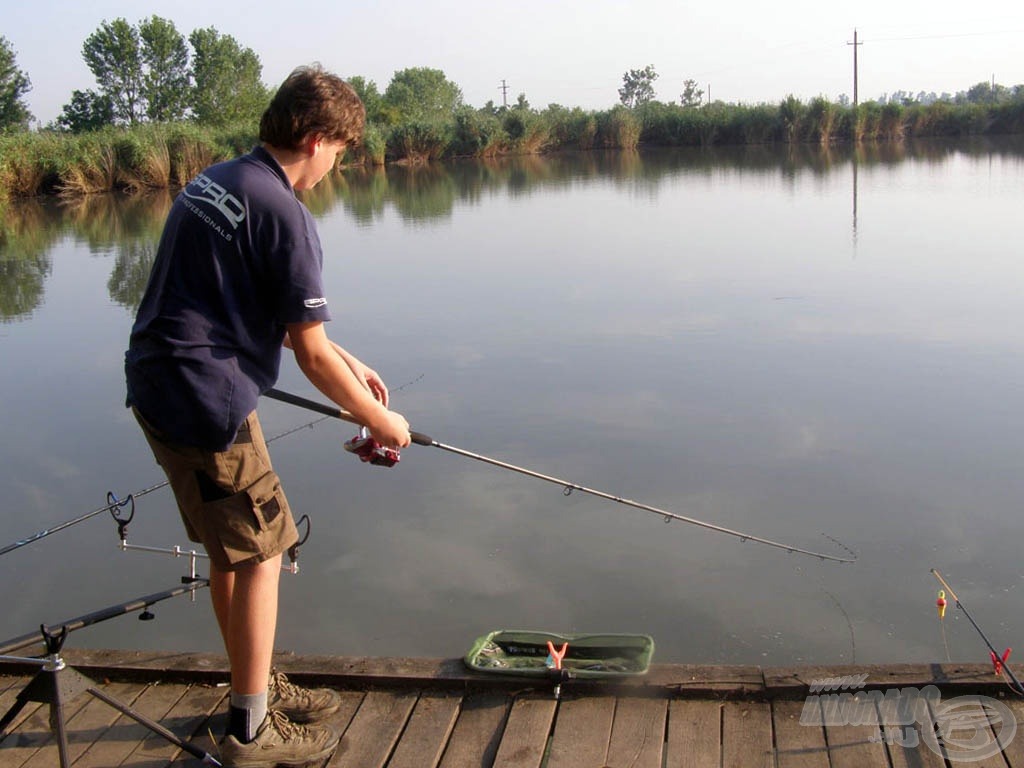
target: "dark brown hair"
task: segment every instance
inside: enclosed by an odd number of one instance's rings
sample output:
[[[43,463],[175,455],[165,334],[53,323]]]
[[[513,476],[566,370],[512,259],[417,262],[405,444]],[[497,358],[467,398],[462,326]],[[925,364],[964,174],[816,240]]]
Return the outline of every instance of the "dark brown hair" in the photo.
[[[365,120],[365,109],[354,89],[339,77],[326,71],[318,64],[296,68],[281,85],[261,117],[259,135],[260,140],[281,149],[297,149],[308,136],[319,136],[329,141],[358,142],[362,137]]]

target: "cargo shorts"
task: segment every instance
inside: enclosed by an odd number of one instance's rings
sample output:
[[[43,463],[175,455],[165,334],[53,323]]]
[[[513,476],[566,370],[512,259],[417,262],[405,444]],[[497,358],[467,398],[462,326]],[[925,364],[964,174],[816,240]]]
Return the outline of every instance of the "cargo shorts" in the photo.
[[[132,411],[138,421],[158,463],[163,469],[172,488],[189,540],[203,544],[212,562],[218,569],[229,571],[267,560],[286,551],[298,541],[298,533],[278,476],[273,470],[261,426],[255,411],[249,415],[239,430],[234,444],[224,451],[213,451],[168,441],[149,424],[133,406]]]

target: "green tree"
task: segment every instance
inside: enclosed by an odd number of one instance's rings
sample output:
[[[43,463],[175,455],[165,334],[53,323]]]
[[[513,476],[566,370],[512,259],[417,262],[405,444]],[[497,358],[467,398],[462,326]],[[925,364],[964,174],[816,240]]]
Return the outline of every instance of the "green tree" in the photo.
[[[231,35],[222,35],[211,27],[192,31],[189,38],[193,51],[193,68],[192,110],[197,122],[214,125],[225,125],[237,122],[258,120],[269,100],[269,93],[261,80],[262,66],[258,56],[249,48],[243,48]]]
[[[146,103],[146,116],[149,120],[166,122],[179,120],[185,115],[188,106],[189,76],[189,52],[185,39],[172,22],[154,15],[140,24],[141,54],[145,69],[142,84],[142,94]]]
[[[680,97],[680,103],[685,108],[695,108],[700,106],[703,100],[704,91],[698,88],[696,80],[688,79],[683,82],[684,89]]]
[[[138,30],[121,17],[111,22],[104,21],[99,28],[88,37],[83,46],[83,58],[96,79],[101,93],[110,99],[116,121],[135,125],[144,117],[142,46]]]
[[[958,94],[958,102],[962,103],[977,104],[996,104],[1009,100],[1012,95],[1011,90],[999,84],[993,84],[987,81],[981,81],[970,88],[964,93]]]
[[[21,129],[27,129],[32,116],[23,100],[24,95],[31,89],[31,83],[27,74],[16,66],[16,54],[12,46],[5,37],[0,36],[0,132]]]
[[[348,84],[355,90],[360,99],[363,103],[366,110],[368,122],[379,122],[382,103],[382,97],[375,82],[367,79],[361,76],[353,76],[347,79]]]
[[[392,125],[401,122],[429,122],[450,119],[463,102],[462,90],[454,83],[448,80],[441,70],[428,68],[409,68],[395,73],[383,96],[383,118]]]
[[[64,105],[61,113],[56,122],[61,129],[75,133],[97,130],[114,122],[114,113],[113,106],[108,96],[89,90],[85,91],[73,90],[71,102]]]
[[[621,103],[628,108],[640,106],[653,100],[655,95],[653,83],[658,76],[654,69],[653,65],[648,65],[642,70],[636,69],[630,70],[623,75],[623,85],[618,91]]]

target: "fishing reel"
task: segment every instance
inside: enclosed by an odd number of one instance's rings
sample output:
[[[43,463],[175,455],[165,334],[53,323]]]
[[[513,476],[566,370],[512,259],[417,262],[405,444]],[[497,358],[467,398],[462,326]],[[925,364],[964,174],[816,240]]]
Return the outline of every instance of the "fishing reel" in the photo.
[[[396,449],[384,446],[377,442],[369,433],[366,427],[362,427],[358,435],[344,444],[345,450],[358,456],[362,462],[367,462],[373,465],[392,467],[400,461],[400,452]]]

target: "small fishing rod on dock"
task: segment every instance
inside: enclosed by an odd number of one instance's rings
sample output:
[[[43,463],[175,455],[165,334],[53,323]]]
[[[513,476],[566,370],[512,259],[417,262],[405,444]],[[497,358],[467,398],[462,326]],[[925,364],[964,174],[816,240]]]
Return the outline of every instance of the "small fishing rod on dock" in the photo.
[[[667,522],[677,520],[738,538],[742,541],[751,541],[795,553],[830,561],[843,563],[856,562],[857,555],[843,546],[850,555],[843,556],[809,550],[721,526],[591,488],[439,442],[422,433],[410,431],[411,441],[417,445],[428,446],[561,486],[566,496],[575,490],[659,515]],[[398,461],[398,451],[378,445],[365,434],[365,427],[350,413],[332,405],[328,405],[280,390],[272,388],[262,393],[267,397],[357,425],[363,428],[362,436],[346,444],[346,448],[358,454],[364,462],[391,466]]]
[[[990,652],[990,659],[996,675],[1004,674],[1013,682],[1008,682],[1008,686],[1017,694],[1024,696],[1024,687],[1007,663],[1012,648],[1007,648],[1002,654],[998,653],[981,628],[976,622],[951,587],[937,570],[933,568],[929,570],[943,586],[945,590],[939,594],[938,604],[940,621],[944,616],[946,602],[944,592],[948,593],[956,605],[958,609],[962,611],[988,648]]]

